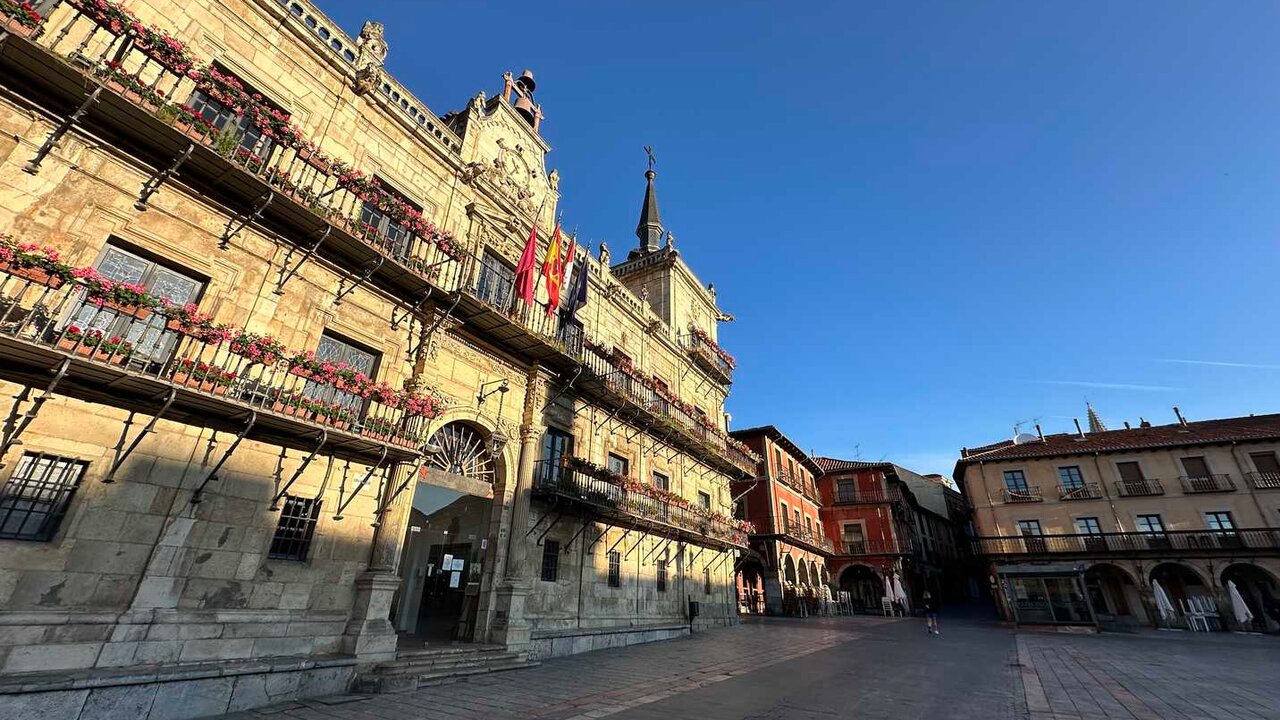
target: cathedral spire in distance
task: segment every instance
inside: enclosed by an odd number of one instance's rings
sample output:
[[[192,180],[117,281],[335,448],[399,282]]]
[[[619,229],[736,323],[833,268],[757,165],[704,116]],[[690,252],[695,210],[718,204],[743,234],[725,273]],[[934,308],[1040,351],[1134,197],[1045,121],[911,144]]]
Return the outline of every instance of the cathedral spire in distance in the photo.
[[[1107,428],[1098,415],[1096,411],[1088,401],[1086,402],[1089,431],[1092,433],[1103,432],[1107,431]]]

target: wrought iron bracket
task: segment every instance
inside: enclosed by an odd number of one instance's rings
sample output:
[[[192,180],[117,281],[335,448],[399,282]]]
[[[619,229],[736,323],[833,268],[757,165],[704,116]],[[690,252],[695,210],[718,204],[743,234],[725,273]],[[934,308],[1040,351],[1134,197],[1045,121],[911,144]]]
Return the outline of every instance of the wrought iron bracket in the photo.
[[[624,559],[629,558],[632,553],[643,547],[643,537],[641,537],[641,541],[632,546],[624,555]],[[653,527],[653,521],[646,520],[646,525],[644,530],[638,530],[643,534],[650,534]]]
[[[574,384],[581,375],[583,371],[583,366],[579,363],[573,375],[563,389],[557,393],[542,406],[542,411],[544,411],[560,398],[572,390]]]
[[[546,536],[559,522],[563,516],[563,512],[556,512],[554,518],[538,536],[535,541],[535,545],[539,547],[543,547],[543,541]],[[534,528],[529,531],[531,532],[538,527],[536,523]]]
[[[229,446],[210,470],[204,479],[196,489],[191,497],[190,504],[195,505],[202,501],[203,493],[209,483],[216,479],[218,472],[228,459],[232,456],[239,445],[255,425],[258,416],[256,411],[250,411],[249,417],[245,425],[239,432]]]
[[[413,346],[409,351],[409,356],[412,357],[425,345],[429,344],[434,334],[457,307],[460,303],[463,296],[462,292],[459,290],[453,293],[455,297],[452,303],[446,311],[438,316],[432,325],[421,337],[417,345]]]
[[[372,477],[374,473],[383,469],[382,465],[385,461],[388,450],[388,447],[384,445],[378,461],[374,464],[369,466],[369,470],[365,474],[360,481],[344,501],[342,497],[343,491],[340,487],[339,500],[339,506],[334,517],[335,522],[343,519],[343,513],[359,494],[360,490],[364,488]]]
[[[583,535],[589,526],[592,524],[590,520],[583,516],[582,521],[582,527],[576,532],[574,534],[566,544],[564,548],[566,550],[572,547],[579,537]]]
[[[673,540],[670,538],[664,538],[662,543],[656,547],[641,560],[642,565],[648,564],[650,558],[654,558],[655,560],[660,550],[665,550]]]
[[[272,292],[278,296],[283,294],[284,285],[295,276],[300,269],[313,255],[330,235],[332,231],[332,226],[326,225],[313,244],[304,249],[302,257],[291,266],[290,264],[294,255],[298,248],[292,244],[282,263],[276,285]]]
[[[12,446],[19,443],[21,436],[38,415],[44,403],[51,398],[54,391],[66,374],[71,362],[69,357],[60,362],[53,374],[52,378],[40,395],[31,400],[31,404],[15,423],[11,413],[10,421],[6,422],[5,433],[0,444],[0,457],[5,456]],[[16,403],[13,412],[17,411]]]
[[[234,217],[229,220],[219,241],[218,247],[221,251],[229,248],[231,240],[245,227],[261,218],[262,214],[275,198],[275,191],[268,191],[255,202],[253,210],[248,213],[243,213]]]
[[[694,561],[700,557],[700,556],[706,548],[698,546],[698,552],[688,559],[688,563],[685,570],[691,570],[693,566]]]
[[[176,397],[177,388],[169,390],[162,405],[125,449],[124,445],[134,413],[130,413],[129,417],[125,420],[119,440],[114,450],[114,457],[112,463],[102,481],[104,483],[113,483],[115,475],[123,464],[136,449],[144,438],[154,430],[156,424],[169,409]]]
[[[411,483],[415,482],[427,460],[426,454],[421,454],[405,478],[395,490],[389,493],[385,493],[377,511],[374,525],[376,526],[381,523],[382,518],[395,500],[402,493],[408,488]]]
[[[327,429],[321,429],[320,438],[313,450],[304,458],[298,468],[294,471],[289,480],[281,486],[278,482],[282,473],[277,472],[277,489],[274,495],[269,509],[276,512],[280,509],[279,502],[317,456],[328,440]]]
[[[17,394],[13,396],[13,402],[4,424],[3,429],[0,433],[0,442],[6,449],[9,445],[9,438],[12,436],[22,412],[23,405],[29,401],[31,390],[30,386],[23,385],[21,389]],[[4,463],[0,462],[0,468]],[[4,458],[0,456],[0,461]]]
[[[608,422],[614,418],[618,413],[621,409],[621,407],[615,408],[615,410],[598,423],[593,426],[593,430],[595,430],[603,427],[604,423]]]
[[[617,547],[620,544],[629,536],[633,529],[627,528],[622,536],[611,545],[606,552],[606,555],[614,551]]]
[[[156,173],[145,181],[140,191],[138,199],[134,204],[135,209],[139,211],[147,211],[149,200],[164,184],[168,179],[177,174],[180,167],[190,156],[194,149],[194,143],[188,143],[184,152],[176,158],[170,166]]]
[[[96,103],[104,87],[101,83],[97,86],[81,105],[77,109],[54,128],[33,157],[22,168],[24,172],[33,175],[37,174],[43,161],[69,130],[81,119],[91,106]]]
[[[356,281],[346,288],[346,283],[351,279],[352,274],[348,273],[340,280],[339,289],[333,302],[334,305],[340,305],[345,297],[349,295],[364,284],[385,262],[385,256],[379,254],[376,258]]]
[[[416,313],[421,313],[423,307],[432,295],[435,289],[430,287],[412,306],[399,304],[392,308],[390,320],[390,330],[398,330],[401,322],[412,317]],[[396,311],[403,306],[403,312]]]
[[[604,539],[609,527],[613,527],[611,523],[601,523],[605,526],[591,543],[586,546],[586,551],[590,551],[603,539]]]

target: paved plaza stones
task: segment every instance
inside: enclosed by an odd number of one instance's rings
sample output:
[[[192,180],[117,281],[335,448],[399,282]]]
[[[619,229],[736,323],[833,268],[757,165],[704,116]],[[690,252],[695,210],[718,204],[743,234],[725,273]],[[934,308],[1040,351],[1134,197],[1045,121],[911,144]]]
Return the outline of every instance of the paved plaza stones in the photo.
[[[415,720],[534,718],[549,720],[579,720],[608,717],[618,720],[730,720],[820,720],[839,718],[907,718],[959,720],[1197,720],[1257,720],[1280,717],[1280,650],[1272,637],[1177,632],[1089,635],[1016,632],[994,624],[945,620],[942,638],[929,638],[919,621],[859,617],[747,621],[742,627],[708,632],[686,639],[552,660],[537,668],[425,688],[412,693],[291,703],[228,716],[228,720]]]

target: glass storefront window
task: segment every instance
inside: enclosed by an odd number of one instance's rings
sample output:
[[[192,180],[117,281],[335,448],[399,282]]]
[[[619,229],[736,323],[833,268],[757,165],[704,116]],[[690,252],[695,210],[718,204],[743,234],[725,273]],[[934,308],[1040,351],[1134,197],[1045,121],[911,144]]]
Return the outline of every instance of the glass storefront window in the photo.
[[[1074,577],[1011,577],[1018,622],[1024,624],[1085,624],[1093,622],[1088,602],[1080,585],[1079,579]]]

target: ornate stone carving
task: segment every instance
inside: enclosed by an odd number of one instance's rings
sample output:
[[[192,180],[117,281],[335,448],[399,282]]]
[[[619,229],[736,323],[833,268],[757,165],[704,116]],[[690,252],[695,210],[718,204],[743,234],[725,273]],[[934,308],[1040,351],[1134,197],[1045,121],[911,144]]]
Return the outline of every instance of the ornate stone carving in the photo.
[[[609,268],[610,252],[606,243],[602,241],[599,245],[599,257],[600,263],[603,268]]]
[[[369,94],[377,89],[378,80],[389,49],[384,36],[384,28],[382,24],[374,21],[366,21],[358,37],[357,46],[358,53],[355,63],[356,70],[352,86],[358,94]]]
[[[560,179],[558,169],[553,169],[548,175],[548,184],[552,192],[558,192],[558,187]]]

